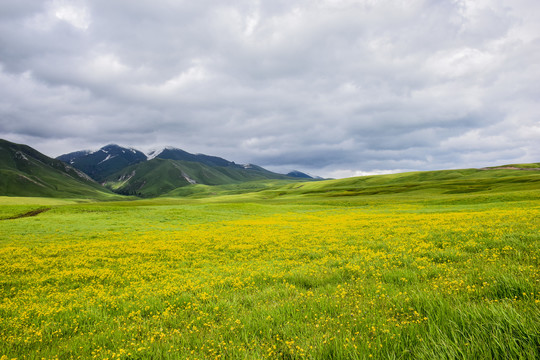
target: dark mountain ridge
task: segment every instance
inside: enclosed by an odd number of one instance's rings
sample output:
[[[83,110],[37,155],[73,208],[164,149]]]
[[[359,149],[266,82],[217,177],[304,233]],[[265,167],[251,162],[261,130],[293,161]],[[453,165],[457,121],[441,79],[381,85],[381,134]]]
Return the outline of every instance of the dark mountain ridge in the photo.
[[[313,179],[313,177],[307,174],[297,170],[290,171],[292,172],[287,173],[287,176],[298,178],[309,179]]]
[[[196,162],[211,166],[219,166],[224,167],[231,166],[235,167],[236,166],[241,167],[241,165],[238,165],[231,161],[229,161],[220,157],[207,155],[203,154],[192,154],[181,149],[176,148],[172,147],[166,147],[160,150],[151,152],[148,155],[149,160],[153,158],[187,161]]]
[[[90,151],[86,150],[73,152],[59,156],[57,159],[65,162],[82,171],[95,180],[100,182],[104,181],[106,177],[128,166],[142,162],[147,160],[146,155],[140,151],[135,149],[122,147],[115,144],[109,144],[96,151]]]

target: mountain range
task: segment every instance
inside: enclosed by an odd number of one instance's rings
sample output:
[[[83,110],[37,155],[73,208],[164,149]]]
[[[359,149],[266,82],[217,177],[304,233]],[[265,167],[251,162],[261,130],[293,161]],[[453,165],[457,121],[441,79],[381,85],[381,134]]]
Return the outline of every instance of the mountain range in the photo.
[[[233,195],[250,193],[251,197],[268,200],[304,197],[348,198],[352,196],[385,195],[424,193],[437,193],[445,195],[462,194],[510,193],[518,197],[526,190],[538,190],[540,163],[504,165],[479,169],[444,170],[360,177],[319,182],[314,182],[308,175],[296,171],[286,175],[274,173],[253,164],[242,165],[214,156],[188,153],[179,149],[165,148],[147,155],[137,150],[112,144],[95,151],[79,151],[61,156],[57,159],[51,158],[26,145],[14,143],[0,139],[0,196],[50,197],[89,200],[120,200],[138,197],[155,197],[159,196],[200,198]]]
[[[249,181],[271,179],[278,180],[313,179],[308,175],[298,171],[294,171],[286,175],[272,172],[253,164],[241,165],[216,156],[200,154],[192,154],[178,148],[168,147],[152,151],[147,155],[136,149],[110,144],[95,151],[83,150],[62,155],[53,160],[26,145],[15,144],[1,139],[0,148],[0,168],[2,172],[0,183],[1,195],[42,196],[61,196],[65,189],[72,189],[65,197],[81,195],[98,191],[91,198],[117,194],[144,197],[153,197],[163,195],[181,187],[198,184],[207,185],[221,185],[239,183]],[[70,177],[71,182],[76,181],[78,190],[74,190],[64,184],[65,177]]]

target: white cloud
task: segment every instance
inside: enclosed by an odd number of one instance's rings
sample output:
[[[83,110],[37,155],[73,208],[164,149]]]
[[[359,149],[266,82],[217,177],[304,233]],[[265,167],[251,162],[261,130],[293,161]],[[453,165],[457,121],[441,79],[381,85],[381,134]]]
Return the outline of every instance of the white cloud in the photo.
[[[91,23],[91,16],[87,8],[83,3],[70,1],[54,0],[45,3],[44,11],[39,13],[31,14],[24,20],[23,24],[28,28],[39,31],[51,31],[58,22],[64,22],[77,29],[82,30],[87,30]]]
[[[404,172],[409,171],[406,169],[381,170],[376,169],[369,171],[357,171],[359,170],[354,171],[349,169],[338,169],[324,174],[324,178],[342,178],[355,177],[375,175],[386,175],[396,173]]]
[[[53,2],[54,14],[56,18],[64,21],[77,28],[82,30],[86,30],[90,26],[91,20],[90,14],[86,8],[82,6],[74,6],[71,2],[63,1],[59,1],[57,0]]]

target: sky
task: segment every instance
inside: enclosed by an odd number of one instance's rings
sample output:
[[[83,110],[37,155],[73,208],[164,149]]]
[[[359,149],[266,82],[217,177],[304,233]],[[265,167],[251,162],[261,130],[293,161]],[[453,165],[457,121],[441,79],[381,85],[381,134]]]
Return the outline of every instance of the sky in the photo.
[[[169,145],[191,152],[219,156],[238,163],[253,163],[280,173],[297,169],[314,175],[336,178],[417,170],[467,168],[540,161],[540,1],[536,0],[205,0],[75,0],[69,1],[1,0],[0,5],[0,138],[29,145],[52,157],[81,149],[96,149],[111,143],[147,150]]]

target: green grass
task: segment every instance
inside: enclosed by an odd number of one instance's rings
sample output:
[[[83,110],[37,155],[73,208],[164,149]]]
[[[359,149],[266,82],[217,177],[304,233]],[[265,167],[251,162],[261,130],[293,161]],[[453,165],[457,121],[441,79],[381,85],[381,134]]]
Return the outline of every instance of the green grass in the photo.
[[[532,359],[540,357],[540,186],[537,172],[506,170],[453,170],[440,172],[400,174],[305,183],[268,180],[212,187],[197,185],[175,190],[166,197],[142,200],[79,203],[75,200],[0,197],[0,261],[0,358],[37,359],[215,359]],[[45,207],[50,209],[36,216],[14,219],[7,218]]]
[[[512,164],[500,166],[490,167],[491,168],[516,168],[527,169],[536,170],[540,169],[540,163],[528,163],[524,164]]]
[[[250,197],[264,190],[278,189],[293,183],[299,183],[303,180],[279,180],[266,179],[262,180],[246,181],[244,182],[212,186],[199,184],[177,188],[161,196],[164,197],[178,197],[195,199],[214,198],[225,196],[246,194]]]

